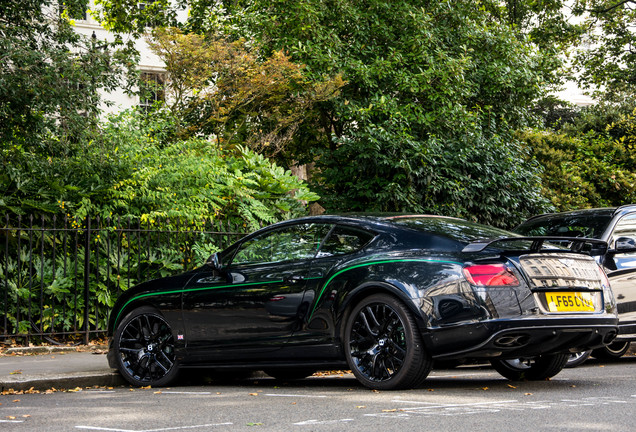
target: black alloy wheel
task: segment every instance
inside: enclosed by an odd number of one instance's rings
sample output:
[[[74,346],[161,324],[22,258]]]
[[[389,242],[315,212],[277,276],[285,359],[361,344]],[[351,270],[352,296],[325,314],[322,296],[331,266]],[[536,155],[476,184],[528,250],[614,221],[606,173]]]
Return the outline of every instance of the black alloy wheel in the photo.
[[[593,350],[592,354],[595,358],[603,360],[615,360],[621,357],[629,350],[631,343],[630,341],[616,341],[606,346]]]
[[[174,347],[174,338],[170,327],[163,317],[155,309],[148,307],[142,307],[133,311],[122,320],[115,333],[114,340],[114,348],[117,354],[117,363],[119,371],[126,380],[135,386],[163,386],[168,384],[176,378],[178,371],[178,363],[176,359]]]
[[[531,358],[501,359],[492,359],[491,363],[495,370],[508,379],[514,381],[521,381],[525,380],[530,381],[544,380],[552,377],[558,374],[565,366],[570,356],[569,354],[554,354],[550,355],[543,355]]]
[[[354,307],[349,316],[345,330],[345,352],[350,368],[358,380],[364,385],[373,389],[391,390],[418,387],[426,378],[432,367],[432,360],[425,350],[412,314],[399,300],[389,295],[377,294],[366,298]]]
[[[565,366],[567,368],[572,368],[580,365],[586,361],[592,354],[592,350],[589,350],[570,354],[567,362]]]

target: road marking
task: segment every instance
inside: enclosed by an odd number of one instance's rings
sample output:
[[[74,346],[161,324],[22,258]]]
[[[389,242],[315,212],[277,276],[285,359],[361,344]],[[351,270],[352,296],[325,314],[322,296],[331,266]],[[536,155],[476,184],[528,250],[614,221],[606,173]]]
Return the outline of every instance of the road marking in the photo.
[[[323,395],[308,395],[288,394],[265,394],[265,396],[276,397],[284,397],[305,398],[327,398],[327,396]]]
[[[22,420],[6,420],[0,419],[0,423],[20,423],[25,422]]]
[[[225,423],[205,424],[200,425],[182,426],[163,428],[155,429],[137,430],[125,429],[109,428],[88,426],[78,425],[74,427],[78,429],[91,430],[101,431],[118,432],[153,432],[174,431],[191,429],[211,427],[220,426],[228,426],[234,424],[230,422]]]
[[[323,421],[312,419],[314,420],[308,420],[301,422],[293,423],[294,425],[298,425],[302,426],[307,425],[317,425],[334,424],[354,421],[354,419],[347,419],[331,420],[327,420]]]
[[[396,409],[393,413],[384,412],[364,415],[378,418],[405,417],[409,417],[409,415],[429,416],[438,416],[463,415],[493,413],[503,411],[513,411],[536,410],[555,409],[561,407],[581,407],[598,406],[614,404],[627,404],[633,401],[627,399],[623,400],[615,397],[588,397],[579,399],[564,399],[552,401],[540,400],[542,401],[529,401],[507,400],[488,402],[479,402],[460,404],[447,404],[422,401],[408,400],[404,400],[397,398],[392,398],[392,403],[407,405],[411,403],[411,406]]]
[[[427,379],[433,380],[436,378],[456,378],[479,377],[489,377],[497,374],[493,372],[477,372],[459,371],[456,373],[451,373],[453,374],[448,373],[443,375],[441,374],[431,374]]]
[[[391,402],[398,403],[403,403],[420,404],[429,405],[424,407],[420,407],[412,408],[414,407],[404,408],[409,410],[418,409],[445,408],[449,408],[469,406],[476,406],[491,405],[506,404],[517,403],[519,400],[513,400],[497,401],[476,403],[456,404],[444,404],[427,402],[413,401],[408,401],[397,399],[395,399]]]
[[[209,395],[212,393],[210,392],[196,392],[176,391],[167,391],[159,390],[160,394],[171,394],[190,395]]]

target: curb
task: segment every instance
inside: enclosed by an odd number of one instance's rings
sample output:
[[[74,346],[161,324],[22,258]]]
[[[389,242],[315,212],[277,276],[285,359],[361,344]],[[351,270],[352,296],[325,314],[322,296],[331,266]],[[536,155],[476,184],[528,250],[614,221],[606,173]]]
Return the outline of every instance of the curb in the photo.
[[[54,375],[48,374],[39,376],[34,375],[27,379],[6,379],[0,380],[0,391],[44,391],[53,389],[60,390],[66,390],[79,387],[83,388],[90,387],[112,387],[126,385],[126,383],[119,373],[114,371],[108,372],[102,372],[98,371],[93,373],[89,372],[79,373],[70,373]]]
[[[40,346],[18,347],[7,348],[0,351],[0,355],[41,355],[58,353],[63,352],[93,352],[108,351],[108,345],[79,345],[77,346]]]

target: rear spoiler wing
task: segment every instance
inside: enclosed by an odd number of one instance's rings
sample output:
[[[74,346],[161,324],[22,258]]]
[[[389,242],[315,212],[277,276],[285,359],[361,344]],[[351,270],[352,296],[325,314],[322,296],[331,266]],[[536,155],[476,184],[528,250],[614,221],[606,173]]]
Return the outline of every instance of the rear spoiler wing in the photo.
[[[465,246],[462,252],[468,253],[475,252],[480,252],[492,245],[496,243],[526,241],[530,241],[531,245],[527,252],[534,253],[541,251],[544,252],[561,252],[564,250],[556,247],[544,249],[544,243],[552,241],[567,242],[568,244],[567,248],[573,252],[580,253],[584,252],[593,255],[604,255],[608,249],[608,245],[605,241],[591,238],[552,236],[545,236],[523,237],[506,237],[491,239],[482,239],[474,241]]]

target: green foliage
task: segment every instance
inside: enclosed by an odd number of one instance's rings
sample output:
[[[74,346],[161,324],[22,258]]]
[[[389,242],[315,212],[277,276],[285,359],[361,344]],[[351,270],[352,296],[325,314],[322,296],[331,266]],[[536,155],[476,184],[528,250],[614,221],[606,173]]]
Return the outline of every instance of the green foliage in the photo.
[[[582,40],[582,47],[577,53],[575,65],[579,72],[578,82],[582,87],[595,91],[596,95],[608,100],[619,101],[623,100],[632,101],[636,86],[636,51],[632,48],[636,40],[636,33],[633,28],[636,21],[636,0],[576,0],[573,6],[574,14],[585,17],[585,24],[588,29]]]
[[[305,185],[288,171],[271,163],[268,159],[243,147],[226,149],[211,141],[195,139],[164,144],[155,138],[155,133],[163,130],[164,126],[150,123],[136,130],[134,126],[140,119],[130,113],[123,113],[112,120],[104,130],[104,139],[116,150],[120,163],[120,176],[109,189],[101,201],[77,214],[81,218],[94,211],[105,216],[113,215],[132,216],[147,222],[163,216],[190,222],[205,217],[226,221],[244,221],[250,228],[304,214],[306,202],[318,199]]]
[[[592,131],[576,136],[570,136],[553,132],[527,131],[519,136],[524,141],[534,156],[544,168],[542,177],[543,195],[549,198],[558,211],[562,211],[583,208],[614,206],[636,202],[636,166],[632,149],[627,144],[630,140],[623,138],[616,140],[607,134]]]
[[[398,143],[392,142],[388,139],[391,135],[380,129],[367,129],[367,140],[363,146],[354,140],[343,139],[334,152],[323,154],[319,182],[325,178],[331,179],[323,189],[318,188],[327,206],[348,211],[378,211],[419,212],[455,216],[503,227],[511,227],[533,214],[551,209],[548,203],[540,194],[540,182],[536,165],[519,158],[523,152],[517,141],[497,136],[488,137],[478,129],[467,135],[454,139],[431,138],[423,143],[413,139]],[[340,160],[349,160],[348,165],[341,165]]]
[[[100,99],[97,90],[101,89],[112,90],[118,84],[122,64],[105,49],[108,45],[82,36],[74,30],[67,10],[83,9],[87,2],[80,0],[71,0],[64,2],[66,9],[60,8],[57,1],[50,0],[4,1],[0,10],[0,50],[2,57],[0,64],[0,143],[12,153],[10,163],[20,166],[31,157],[49,154],[66,153],[89,133],[96,123]]]
[[[364,3],[349,1],[335,4],[306,0],[290,2],[253,2],[245,14],[234,8],[236,23],[271,51],[285,48],[294,60],[307,65],[307,73],[314,78],[341,72],[347,83],[336,100],[322,106],[323,132],[315,132],[332,139],[313,148],[324,205],[330,211],[355,209],[414,210],[422,209],[460,216],[477,217],[481,221],[500,225],[511,224],[543,206],[542,200],[526,205],[529,197],[538,198],[537,167],[518,161],[523,153],[512,143],[503,153],[501,143],[507,140],[511,130],[532,121],[531,102],[541,95],[542,82],[549,81],[551,70],[545,67],[552,57],[539,52],[505,25],[491,20],[471,1],[434,3],[373,1]],[[490,152],[482,157],[500,163],[464,164],[455,156],[476,157],[483,152]],[[500,210],[504,204],[513,210]]]
[[[259,58],[255,51],[243,40],[230,41],[222,37],[205,37],[192,33],[186,34],[175,28],[155,29],[148,41],[151,48],[166,63],[168,93],[171,100],[169,108],[178,125],[177,135],[182,138],[213,135],[224,146],[241,144],[291,166],[296,156],[294,151],[303,146],[307,140],[300,131],[316,120],[316,104],[333,98],[344,84],[340,76],[316,82],[308,81],[303,74],[303,66],[294,63],[281,51],[276,51],[264,58]]]
[[[561,0],[484,0],[482,3],[485,9],[497,19],[511,26],[524,34],[529,35],[533,42],[541,49],[556,50],[563,52],[573,45],[584,31],[584,26],[570,22],[568,2]]]
[[[103,27],[115,33],[122,34],[131,34],[138,38],[146,33],[147,29],[153,27],[159,27],[176,24],[177,14],[180,8],[177,3],[182,3],[168,0],[156,0],[141,2],[134,0],[95,0],[96,10],[93,12],[100,22]]]
[[[0,164],[0,209],[19,214],[59,211],[58,201],[62,199],[74,202],[89,199],[103,191],[111,178],[109,157],[101,151],[100,144],[95,137],[99,122],[100,90],[112,90],[120,84],[121,75],[129,60],[124,61],[122,52],[114,49],[111,44],[82,36],[74,30],[69,11],[85,10],[86,2],[81,0],[66,1],[61,9],[59,2],[50,0],[30,0],[22,2],[5,1],[0,9]]]

